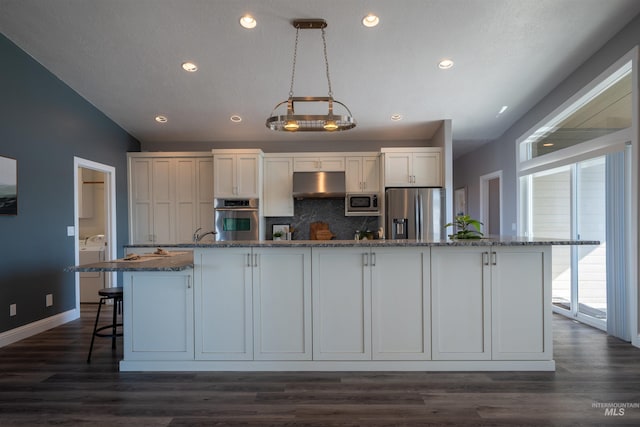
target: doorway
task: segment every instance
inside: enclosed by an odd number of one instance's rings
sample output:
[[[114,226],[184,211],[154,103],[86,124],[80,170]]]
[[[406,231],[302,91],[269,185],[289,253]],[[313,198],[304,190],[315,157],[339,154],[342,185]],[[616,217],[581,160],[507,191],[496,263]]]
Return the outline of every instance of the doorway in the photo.
[[[75,261],[76,265],[80,264],[82,259],[83,263],[104,260],[109,260],[117,258],[115,184],[115,168],[111,166],[76,157],[74,157],[74,228],[76,232],[75,247]],[[76,294],[76,308],[79,312],[81,302],[97,302],[97,288],[114,286],[115,275],[108,273],[88,273],[84,275],[77,273],[75,282]]]
[[[503,235],[502,220],[502,170],[480,176],[480,221],[484,226],[484,235]]]

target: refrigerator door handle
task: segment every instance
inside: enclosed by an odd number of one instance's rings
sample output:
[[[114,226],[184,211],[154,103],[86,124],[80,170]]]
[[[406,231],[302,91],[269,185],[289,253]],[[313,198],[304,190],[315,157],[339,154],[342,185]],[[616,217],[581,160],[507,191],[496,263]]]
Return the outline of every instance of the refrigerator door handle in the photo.
[[[421,219],[419,214],[420,212],[419,199],[419,195],[416,191],[416,193],[414,197],[414,213],[415,217],[414,221],[415,231],[415,239],[418,240],[420,239],[420,232],[419,234],[420,227],[420,223]]]

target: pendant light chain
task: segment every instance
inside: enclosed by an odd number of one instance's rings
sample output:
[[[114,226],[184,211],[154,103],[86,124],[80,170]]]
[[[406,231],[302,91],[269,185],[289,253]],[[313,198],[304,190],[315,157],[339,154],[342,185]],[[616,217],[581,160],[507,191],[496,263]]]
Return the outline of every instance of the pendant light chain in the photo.
[[[293,61],[291,80],[289,95],[289,99],[293,97],[294,80],[297,56],[297,51],[299,35],[299,28],[296,28],[296,34],[294,50]]]
[[[333,97],[332,88],[330,79],[329,66],[327,50],[327,46],[326,42],[325,31],[324,26],[322,29],[321,27],[323,46],[324,58],[325,60],[326,74],[328,85],[328,93],[329,97]]]

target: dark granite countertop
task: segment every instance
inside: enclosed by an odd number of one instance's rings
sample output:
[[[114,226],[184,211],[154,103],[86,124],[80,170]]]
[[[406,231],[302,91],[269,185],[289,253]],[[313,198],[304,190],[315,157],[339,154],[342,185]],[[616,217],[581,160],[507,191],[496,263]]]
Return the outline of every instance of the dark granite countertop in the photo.
[[[231,241],[221,241],[209,243],[190,243],[159,245],[155,244],[135,244],[125,245],[125,248],[155,248],[159,247],[174,248],[188,248],[192,249],[205,248],[248,247],[374,247],[409,247],[432,246],[529,246],[552,245],[599,245],[600,241],[588,240],[578,240],[543,238],[537,238],[533,239],[517,237],[490,236],[484,239],[472,240],[403,240],[297,240],[288,241],[284,240],[278,241],[271,240]]]
[[[67,267],[64,271],[77,272],[93,272],[116,271],[181,271],[194,268],[193,251],[170,251],[168,256],[150,256],[153,254],[145,254],[140,259],[128,261],[122,259]]]

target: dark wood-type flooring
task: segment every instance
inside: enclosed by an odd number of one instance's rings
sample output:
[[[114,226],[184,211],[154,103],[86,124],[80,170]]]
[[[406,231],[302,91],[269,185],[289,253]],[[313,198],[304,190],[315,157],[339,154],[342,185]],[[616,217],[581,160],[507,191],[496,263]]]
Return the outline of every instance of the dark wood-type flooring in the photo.
[[[0,349],[0,426],[64,425],[139,426],[222,426],[226,425],[327,426],[510,425],[640,425],[640,408],[626,408],[623,415],[605,415],[605,409],[592,407],[595,402],[640,404],[640,350],[599,331],[558,316],[554,317],[554,349],[557,372],[409,372],[219,373],[120,373],[117,362],[122,356],[122,338],[118,340],[119,348],[112,354],[109,338],[97,338],[92,363],[85,363],[96,306],[83,305],[80,319]]]

